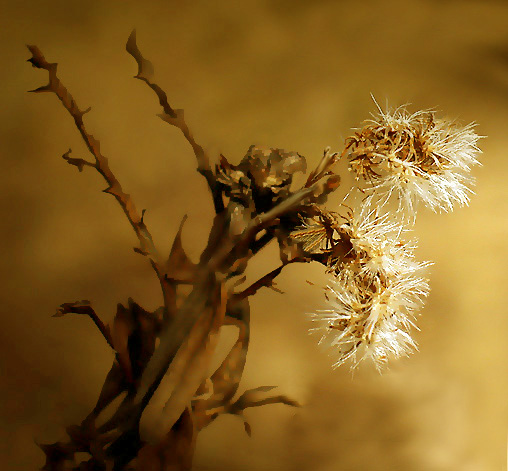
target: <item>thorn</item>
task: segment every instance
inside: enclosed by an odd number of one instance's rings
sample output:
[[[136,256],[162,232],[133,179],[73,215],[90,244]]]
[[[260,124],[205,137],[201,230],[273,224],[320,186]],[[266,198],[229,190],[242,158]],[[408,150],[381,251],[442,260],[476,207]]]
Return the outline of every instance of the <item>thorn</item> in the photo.
[[[140,248],[136,247],[133,248],[133,249],[135,252],[145,256],[149,255],[147,254],[149,253],[145,251]]]
[[[32,93],[38,93],[52,91],[50,85],[48,84],[49,85],[42,86],[36,89],[30,90],[27,92]]]
[[[276,287],[274,283],[268,286],[268,287],[274,291],[280,294],[284,294],[284,291],[283,291]]]
[[[144,220],[143,222],[145,211],[146,213],[146,209],[143,209],[141,213],[141,218],[140,223],[143,224],[144,224]]]
[[[135,45],[136,41],[136,29],[133,29],[130,34],[127,43],[127,45],[134,43]]]
[[[246,421],[244,419],[244,427],[245,431],[250,438],[252,435],[252,430],[250,424]]]
[[[219,157],[219,163],[222,168],[226,169],[231,167],[231,166],[223,154],[221,153]]]

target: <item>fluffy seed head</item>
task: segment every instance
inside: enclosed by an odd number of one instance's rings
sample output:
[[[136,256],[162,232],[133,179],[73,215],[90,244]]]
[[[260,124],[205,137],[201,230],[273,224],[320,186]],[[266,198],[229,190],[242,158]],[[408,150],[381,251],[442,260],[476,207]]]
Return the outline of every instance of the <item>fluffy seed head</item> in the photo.
[[[452,211],[455,205],[463,206],[468,204],[474,179],[468,175],[473,165],[480,165],[476,157],[480,152],[477,146],[479,136],[475,133],[473,124],[462,127],[453,122],[436,118],[433,111],[420,111],[410,115],[403,107],[391,112],[380,111],[372,120],[366,122],[365,126],[348,139],[350,167],[359,179],[365,180],[376,194],[390,196],[393,192],[400,198],[401,207],[412,211],[417,200],[421,200],[434,211]]]

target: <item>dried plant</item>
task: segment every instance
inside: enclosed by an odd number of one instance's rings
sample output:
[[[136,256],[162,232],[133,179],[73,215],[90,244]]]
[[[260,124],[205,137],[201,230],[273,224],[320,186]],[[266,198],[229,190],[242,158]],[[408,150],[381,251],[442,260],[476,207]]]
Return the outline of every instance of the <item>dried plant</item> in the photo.
[[[88,132],[83,121],[84,113],[57,76],[57,63],[48,63],[37,46],[29,46],[32,66],[48,71],[50,83],[32,91],[55,93],[73,119],[94,160],[72,157],[70,148],[62,157],[81,172],[86,167],[94,168],[108,183],[104,192],[115,196],[140,242],[134,250],[148,259],[160,283],[163,303],[155,312],[148,312],[130,298],[126,306],[119,304],[113,321],[105,326],[88,300],[63,303],[55,315],[82,314],[90,317],[116,355],[95,406],[81,424],[67,427],[68,441],[40,445],[46,456],[45,471],[86,470],[190,470],[197,433],[223,413],[241,416],[248,434],[251,429],[243,414],[246,408],[278,403],[297,406],[297,402],[283,395],[268,395],[274,387],[264,386],[238,393],[249,344],[249,298],[263,287],[274,287],[274,280],[289,263],[319,262],[332,278],[325,292],[330,308],[313,313],[317,329],[338,354],[337,366],[350,360],[353,368],[361,361],[370,358],[379,369],[391,358],[409,354],[417,346],[410,335],[419,309],[430,288],[421,272],[428,264],[414,260],[415,241],[405,241],[407,215],[414,217],[418,199],[434,210],[451,210],[455,203],[467,204],[470,167],[477,164],[477,138],[472,125],[462,127],[436,118],[433,112],[382,112],[348,139],[341,153],[327,150],[302,187],[292,188],[294,173],[306,171],[306,160],[298,153],[252,145],[237,166],[221,155],[214,167],[186,124],[183,110],[172,108],[163,89],[154,81],[153,66],[139,51],[133,31],[125,47],[139,65],[136,77],[153,90],[162,108],[161,119],[180,130],[194,151],[200,173],[206,179],[214,204],[215,215],[206,246],[197,263],[188,259],[182,244],[183,219],[167,259],[159,253],[143,217],[110,168],[97,140]],[[362,197],[357,208],[337,213],[323,208],[329,194],[339,187],[340,177],[335,173],[338,161],[347,160],[356,174]],[[172,377],[161,419],[164,435],[155,442],[140,436],[140,419],[164,377]],[[243,275],[250,259],[273,240],[280,248],[280,266],[245,288]],[[238,327],[238,339],[218,368],[210,374],[210,361],[222,326],[231,325]],[[110,418],[100,423],[100,414],[120,395],[126,394]],[[390,213],[385,205],[393,193],[402,200],[398,212]],[[88,459],[79,461],[78,456],[86,452]]]

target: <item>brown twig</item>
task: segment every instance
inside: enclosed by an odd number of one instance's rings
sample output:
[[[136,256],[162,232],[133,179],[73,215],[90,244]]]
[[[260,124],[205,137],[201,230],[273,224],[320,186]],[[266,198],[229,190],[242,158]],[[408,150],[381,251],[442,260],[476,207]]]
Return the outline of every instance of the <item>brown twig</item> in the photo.
[[[71,314],[88,315],[92,320],[102,334],[105,339],[110,347],[114,349],[113,343],[111,338],[111,334],[108,327],[102,321],[91,306],[89,301],[84,300],[69,303],[65,303],[61,304],[59,308],[53,317],[61,317],[67,314]]]
[[[215,210],[217,214],[224,210],[224,204],[221,191],[218,185],[213,171],[210,165],[210,161],[209,157],[201,145],[196,142],[184,119],[184,111],[181,109],[173,109],[170,105],[168,101],[167,95],[161,87],[152,80],[154,73],[154,68],[152,63],[143,56],[138,47],[136,41],[136,33],[134,29],[128,39],[126,46],[126,50],[136,60],[138,67],[138,72],[136,78],[146,83],[155,93],[164,112],[158,115],[162,119],[172,125],[180,129],[184,136],[191,146],[196,157],[198,164],[197,171],[205,177],[212,194]]]
[[[28,60],[34,67],[46,70],[49,75],[49,84],[30,91],[35,93],[46,92],[51,92],[55,94],[72,117],[88,149],[95,159],[94,163],[79,159],[74,159],[69,156],[71,149],[62,156],[68,163],[74,165],[81,171],[84,166],[94,167],[103,177],[109,186],[103,192],[113,195],[120,205],[133,229],[140,243],[140,247],[135,249],[139,253],[147,256],[159,279],[164,294],[165,289],[164,280],[164,272],[159,263],[159,256],[150,233],[137,209],[130,195],[124,192],[121,185],[109,167],[108,160],[100,151],[100,142],[92,135],[88,133],[83,122],[83,115],[88,112],[91,108],[81,111],[73,97],[57,76],[57,63],[49,63],[37,46],[27,45],[33,56]]]
[[[291,263],[303,262],[310,261],[306,259],[301,257],[297,257],[282,264],[262,277],[245,289],[239,293],[235,294],[234,298],[238,300],[246,298],[251,296],[257,293],[260,288],[265,287],[271,288],[277,291],[282,293],[281,291],[276,289],[273,285],[273,280],[281,273],[285,266]]]
[[[84,167],[85,166],[89,166],[95,168],[97,168],[95,164],[93,163],[80,158],[74,158],[70,157],[70,153],[73,151],[69,148],[69,150],[62,155],[62,158],[68,162],[68,163],[77,167],[80,173],[82,171]]]

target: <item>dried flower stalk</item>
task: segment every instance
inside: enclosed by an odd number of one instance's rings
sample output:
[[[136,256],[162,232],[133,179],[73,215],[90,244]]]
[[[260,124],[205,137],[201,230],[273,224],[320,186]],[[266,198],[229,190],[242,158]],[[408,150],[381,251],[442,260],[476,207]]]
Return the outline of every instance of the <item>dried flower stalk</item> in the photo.
[[[161,257],[141,214],[110,168],[98,141],[85,128],[82,111],[57,75],[57,63],[49,63],[37,46],[29,46],[32,66],[48,71],[50,83],[32,91],[55,93],[72,117],[94,160],[71,157],[70,148],[62,157],[81,172],[86,167],[95,168],[109,184],[104,192],[115,196],[140,242],[133,250],[147,257],[160,283],[163,303],[155,312],[148,312],[130,298],[126,307],[119,303],[114,320],[105,326],[88,301],[63,303],[55,315],[88,314],[116,355],[96,404],[80,425],[67,427],[68,441],[40,445],[46,456],[45,471],[89,470],[191,470],[197,433],[223,413],[241,416],[247,434],[252,431],[243,414],[246,408],[277,403],[298,406],[297,402],[283,395],[266,395],[274,386],[260,386],[237,395],[250,340],[250,297],[266,286],[275,289],[274,280],[289,263],[320,262],[333,279],[325,291],[330,307],[312,314],[322,341],[329,341],[338,353],[337,366],[351,360],[353,369],[362,360],[371,359],[378,369],[384,366],[389,358],[408,354],[417,347],[411,336],[418,310],[429,290],[427,280],[419,274],[429,263],[416,262],[414,255],[415,243],[402,239],[406,231],[402,215],[390,216],[383,207],[391,193],[399,193],[405,209],[414,215],[415,200],[421,199],[432,209],[452,210],[455,203],[468,204],[470,167],[477,164],[477,136],[470,125],[463,128],[435,118],[433,113],[383,112],[349,139],[340,153],[327,148],[316,168],[310,172],[303,188],[291,189],[294,173],[307,171],[305,158],[297,153],[252,145],[238,165],[231,164],[222,154],[214,166],[205,150],[199,145],[185,121],[183,110],[172,108],[165,92],[154,80],[154,66],[139,52],[134,31],[127,41],[126,51],[136,59],[138,70],[136,77],[154,91],[162,108],[161,119],[180,130],[195,154],[198,172],[205,177],[214,203],[215,216],[206,247],[197,263],[187,258],[182,243],[183,219],[167,259]],[[329,194],[338,188],[341,179],[333,170],[336,163],[346,157],[359,179],[369,182],[368,195],[356,209],[343,213],[323,208]],[[273,240],[279,244],[281,265],[247,287],[240,288],[248,261]],[[141,437],[140,420],[165,375],[171,378],[157,440]],[[219,367],[210,375],[208,369],[220,330],[223,325],[238,326],[238,339]],[[127,393],[111,417],[99,425],[100,413],[120,394]],[[76,453],[87,452],[90,459],[76,463]],[[182,286],[191,286],[190,294],[183,294]]]

